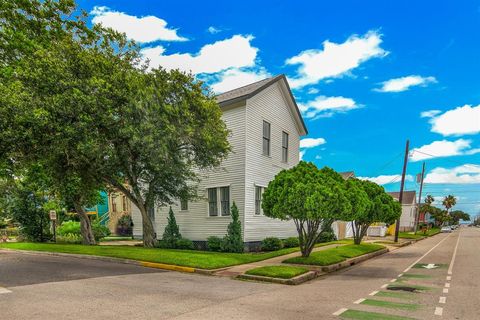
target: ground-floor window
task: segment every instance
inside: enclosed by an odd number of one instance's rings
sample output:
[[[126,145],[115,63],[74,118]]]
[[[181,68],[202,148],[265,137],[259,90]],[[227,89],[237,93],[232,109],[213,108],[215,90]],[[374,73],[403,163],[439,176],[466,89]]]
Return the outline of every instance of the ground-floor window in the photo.
[[[230,216],[230,186],[224,186],[226,187],[210,188],[207,189],[208,203],[208,210],[209,216]]]
[[[255,186],[255,215],[259,215],[263,214],[262,205],[262,201],[263,193],[265,188],[260,186]]]

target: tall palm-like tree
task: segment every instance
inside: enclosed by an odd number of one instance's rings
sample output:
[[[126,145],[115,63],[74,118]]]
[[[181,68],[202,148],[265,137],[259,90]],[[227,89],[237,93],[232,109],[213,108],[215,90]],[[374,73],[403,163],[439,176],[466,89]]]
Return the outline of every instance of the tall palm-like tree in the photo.
[[[450,210],[454,205],[455,207],[457,199],[452,195],[449,195],[445,197],[442,202],[443,205],[446,209],[447,213],[451,211]]]
[[[425,205],[426,203],[429,207],[435,200],[434,197],[430,195],[427,195],[425,199]]]

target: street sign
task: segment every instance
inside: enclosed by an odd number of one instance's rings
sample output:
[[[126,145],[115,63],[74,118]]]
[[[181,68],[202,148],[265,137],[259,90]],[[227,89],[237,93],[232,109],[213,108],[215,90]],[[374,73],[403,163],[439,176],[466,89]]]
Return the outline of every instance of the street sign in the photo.
[[[50,220],[54,221],[58,220],[57,219],[56,211],[54,210],[50,210],[49,212]]]

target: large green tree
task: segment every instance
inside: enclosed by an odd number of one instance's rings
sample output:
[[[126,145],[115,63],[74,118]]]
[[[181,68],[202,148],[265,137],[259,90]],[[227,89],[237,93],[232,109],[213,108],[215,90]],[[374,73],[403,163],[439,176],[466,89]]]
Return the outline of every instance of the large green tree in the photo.
[[[370,225],[376,222],[392,223],[401,216],[401,205],[385,192],[384,188],[373,182],[360,180],[350,178],[346,182],[347,197],[351,205],[351,209],[345,212],[342,219],[351,222],[354,240],[354,244],[360,244]]]
[[[312,163],[302,162],[290,169],[283,170],[270,182],[263,195],[262,207],[266,216],[283,220],[293,220],[299,235],[299,240],[302,256],[307,257],[309,256],[322,230],[327,226],[331,225],[333,221],[343,216],[346,211],[350,211],[351,206],[346,195],[343,178],[335,171],[327,167],[320,170]]]
[[[455,210],[450,212],[450,215],[454,224],[458,224],[460,220],[466,221],[470,221],[470,215],[461,210]]]

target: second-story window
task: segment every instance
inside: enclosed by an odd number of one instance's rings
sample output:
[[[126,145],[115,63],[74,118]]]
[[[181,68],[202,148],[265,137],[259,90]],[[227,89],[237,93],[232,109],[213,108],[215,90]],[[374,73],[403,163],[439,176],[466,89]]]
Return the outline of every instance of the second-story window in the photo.
[[[270,146],[271,134],[271,130],[270,123],[265,121],[263,121],[263,155],[270,156]]]
[[[288,151],[289,137],[288,133],[284,132],[282,132],[282,161],[286,163],[287,161],[288,163]]]

